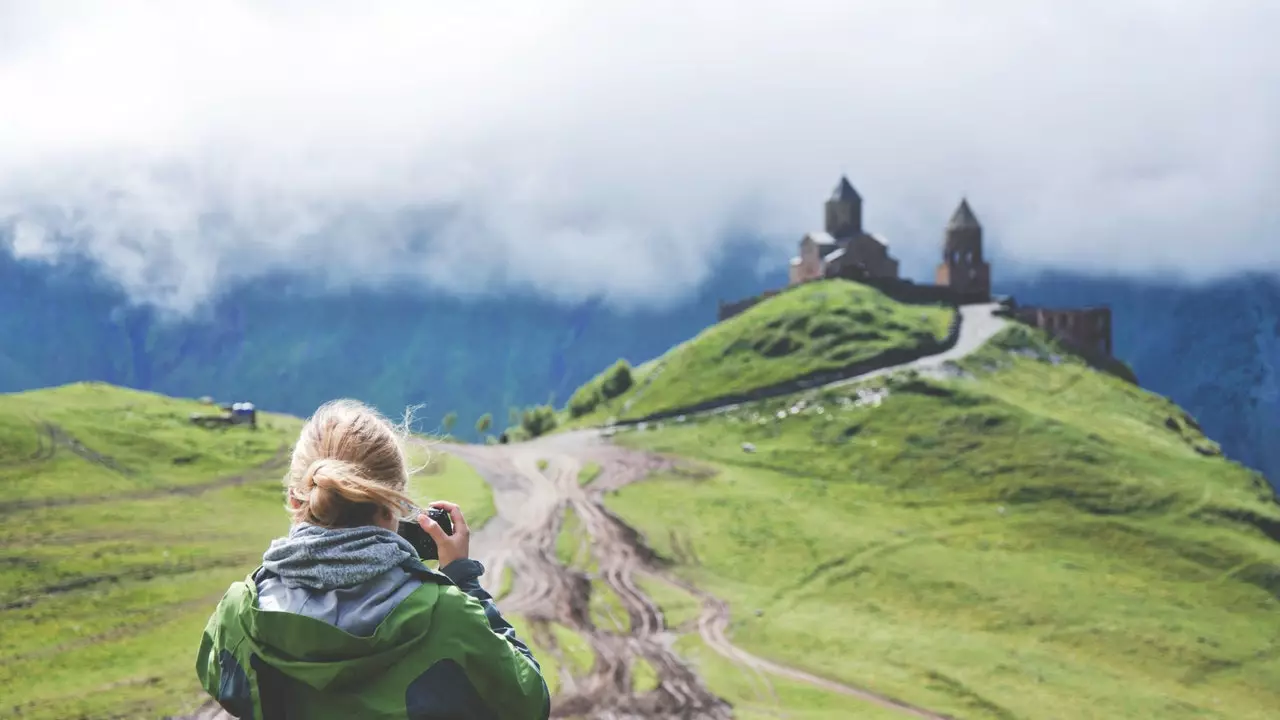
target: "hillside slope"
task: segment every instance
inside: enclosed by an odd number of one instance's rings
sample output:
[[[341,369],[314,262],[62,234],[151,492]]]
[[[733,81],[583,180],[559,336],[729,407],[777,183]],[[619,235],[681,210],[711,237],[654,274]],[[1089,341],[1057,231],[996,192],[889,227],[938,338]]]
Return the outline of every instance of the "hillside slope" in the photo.
[[[695,460],[695,468],[631,484],[606,498],[611,508],[637,529],[684,580],[729,602],[733,642],[760,656],[961,718],[1057,717],[1268,718],[1280,704],[1280,642],[1274,631],[1280,604],[1280,505],[1262,477],[1218,456],[1193,419],[1165,399],[1090,368],[1034,331],[1015,326],[941,379],[900,376],[747,405],[726,414],[619,433],[618,443]]]
[[[261,413],[257,432],[243,427],[207,431],[189,424],[187,414],[209,410],[198,403],[98,384],[76,384],[53,389],[0,396],[0,687],[5,688],[0,715],[51,720],[73,717],[158,717],[188,709],[203,699],[192,665],[201,630],[227,586],[252,571],[271,539],[288,531],[281,482],[301,420]],[[415,494],[456,500],[478,524],[494,512],[487,487],[463,462],[438,464],[415,485]]]
[[[843,280],[828,280],[797,286],[708,329],[632,371],[630,381],[620,393],[605,390],[612,377],[609,371],[588,382],[569,398],[568,408],[573,424],[582,425],[643,417],[773,385],[815,373],[836,370],[891,353],[923,354],[937,350],[948,335],[956,312],[943,306],[902,304],[869,286]]]

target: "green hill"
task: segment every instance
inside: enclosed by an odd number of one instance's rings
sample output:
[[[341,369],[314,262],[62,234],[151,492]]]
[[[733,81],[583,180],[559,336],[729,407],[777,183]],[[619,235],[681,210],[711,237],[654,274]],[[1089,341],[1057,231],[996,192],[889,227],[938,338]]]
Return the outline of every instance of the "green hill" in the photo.
[[[812,372],[839,369],[871,358],[887,350],[931,347],[947,336],[954,312],[946,307],[902,304],[866,285],[842,280],[827,280],[793,288],[709,329],[633,370],[620,363],[578,389],[566,405],[570,426],[599,424],[611,418],[630,419],[687,406],[721,396],[764,387]],[[620,370],[627,376],[619,380]]]
[[[731,412],[618,433],[617,442],[679,456],[705,472],[677,472],[630,485],[607,499],[611,507],[641,532],[683,578],[731,603],[733,641],[758,655],[963,718],[1268,718],[1280,707],[1280,505],[1262,477],[1222,458],[1191,418],[1165,399],[1091,368],[1032,329],[1012,326],[942,379],[903,375],[744,405]],[[708,358],[736,342],[754,345],[745,327],[766,328],[802,296],[764,303],[740,319],[674,350],[667,358]],[[684,361],[680,377],[664,375],[667,386],[691,393],[720,383],[719,367]],[[666,389],[642,398],[651,409],[681,395]],[[775,377],[809,366],[806,360],[750,376]],[[676,646],[705,656],[696,636],[685,636]]]
[[[198,403],[98,384],[78,384],[46,390],[0,396],[0,687],[4,687],[0,716],[29,718],[108,717],[157,717],[192,707],[203,698],[192,668],[201,629],[227,586],[256,567],[269,541],[287,531],[281,482],[300,419],[261,413],[257,432],[241,427],[205,431],[186,421],[189,413],[209,410]],[[415,488],[416,494],[453,499],[466,507],[471,524],[478,525],[493,511],[487,487],[471,469],[450,457],[447,465],[436,462]]]

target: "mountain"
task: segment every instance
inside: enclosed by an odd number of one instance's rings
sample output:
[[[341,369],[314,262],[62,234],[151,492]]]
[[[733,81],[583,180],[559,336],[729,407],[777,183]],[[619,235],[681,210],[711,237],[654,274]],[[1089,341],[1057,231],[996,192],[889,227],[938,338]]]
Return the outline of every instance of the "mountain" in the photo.
[[[0,250],[0,393],[91,380],[188,397],[210,395],[222,400],[252,400],[261,407],[304,416],[325,400],[344,395],[358,396],[396,417],[409,405],[423,404],[419,427],[431,431],[450,410],[459,413],[458,435],[474,438],[473,423],[483,413],[493,413],[498,430],[505,424],[508,408],[564,398],[597,369],[619,358],[642,358],[661,354],[678,338],[691,336],[713,319],[718,298],[751,294],[760,283],[750,251],[734,255],[700,293],[668,310],[621,312],[595,301],[567,307],[528,296],[466,301],[411,288],[314,294],[298,279],[275,278],[233,288],[197,317],[172,321],[147,308],[131,307],[122,293],[100,280],[90,266],[53,266],[18,261]]]
[[[266,408],[303,415],[325,400],[340,395],[358,395],[395,416],[407,405],[424,403],[419,428],[436,428],[447,411],[459,413],[458,435],[475,438],[472,424],[483,413],[493,413],[497,429],[505,425],[508,408],[555,400],[561,405],[573,390],[619,357],[636,364],[655,358],[714,322],[718,301],[738,299],[786,283],[782,272],[760,275],[762,250],[727,251],[717,272],[695,294],[661,310],[621,312],[597,301],[565,306],[529,297],[465,301],[411,288],[324,294],[307,293],[305,282],[276,278],[233,288],[200,318],[168,323],[147,309],[130,308],[124,296],[84,266],[50,267],[17,261],[0,249],[0,391],[12,391],[92,379],[186,397],[212,395],[222,400],[249,399]],[[1115,353],[1135,370],[1144,387],[1172,398],[1196,417],[1227,454],[1279,481],[1280,477],[1280,351],[1280,280],[1251,274],[1201,286],[1054,274],[997,281],[996,289],[1024,302],[1070,306],[1105,302],[1113,308]]]

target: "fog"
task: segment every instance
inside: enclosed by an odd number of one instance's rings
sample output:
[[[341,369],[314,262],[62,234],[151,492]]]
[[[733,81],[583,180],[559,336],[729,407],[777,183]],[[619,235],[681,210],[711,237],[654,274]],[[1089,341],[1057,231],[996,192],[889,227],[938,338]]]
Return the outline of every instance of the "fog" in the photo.
[[[844,172],[866,199],[866,226],[886,237],[908,276],[929,277],[947,217],[965,195],[986,227],[996,267],[1047,268],[1206,280],[1242,270],[1280,268],[1280,55],[1274,49],[1280,2],[1150,0],[980,0],[600,2],[185,2],[0,2],[0,225],[15,256],[46,262],[88,256],[137,300],[181,311],[193,309],[229,282],[296,270],[332,287],[406,282],[462,294],[532,291],[567,301],[598,295],[622,306],[667,304],[698,287],[725,252],[762,242],[782,265],[803,233],[820,227],[824,199]]]

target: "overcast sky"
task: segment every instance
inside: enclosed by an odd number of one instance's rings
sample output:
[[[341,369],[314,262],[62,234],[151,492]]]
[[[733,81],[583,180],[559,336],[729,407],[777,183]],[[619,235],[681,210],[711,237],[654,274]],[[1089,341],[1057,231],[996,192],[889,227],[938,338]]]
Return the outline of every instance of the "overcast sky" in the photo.
[[[1280,269],[1280,3],[1269,0],[648,0],[644,2],[333,2],[0,0],[0,213],[16,255],[54,260],[63,252],[88,253],[139,299],[186,309],[208,296],[219,282],[293,267],[338,283],[413,278],[446,290],[533,288],[571,300],[600,292],[622,304],[676,298],[707,277],[727,236],[759,236],[783,261],[804,232],[820,227],[823,201],[843,171],[865,196],[868,228],[885,236],[909,275],[931,276],[943,225],[963,193],[984,223],[995,259],[1027,266],[1210,278],[1243,269]]]

